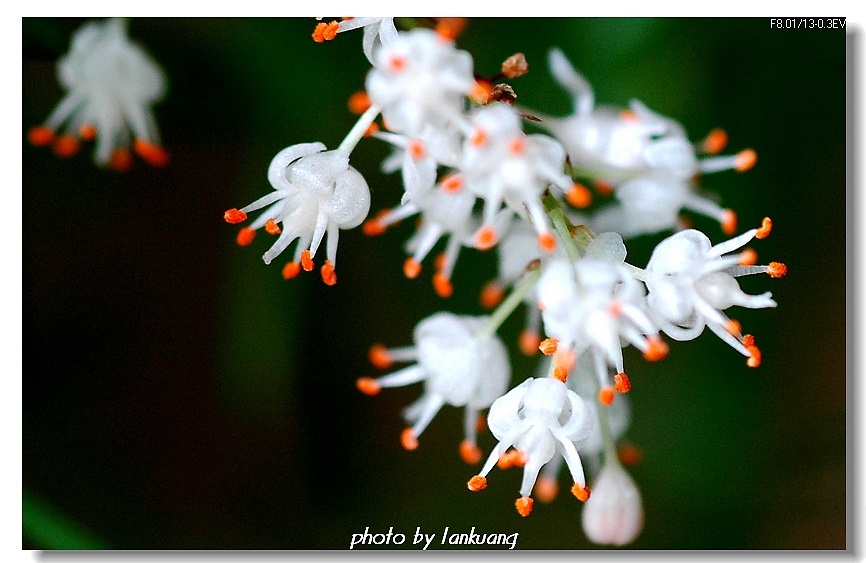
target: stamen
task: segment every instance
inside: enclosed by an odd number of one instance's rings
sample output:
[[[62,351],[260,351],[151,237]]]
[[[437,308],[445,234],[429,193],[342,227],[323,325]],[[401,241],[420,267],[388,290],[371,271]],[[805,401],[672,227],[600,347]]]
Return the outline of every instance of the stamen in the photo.
[[[728,235],[732,235],[736,232],[737,226],[737,216],[734,211],[729,209],[725,209],[722,213],[721,227],[724,233]]]
[[[381,390],[381,385],[372,378],[367,377],[363,377],[356,380],[356,384],[357,388],[363,393],[367,395],[372,396],[377,395]]]
[[[717,128],[709,132],[702,146],[704,152],[708,154],[715,155],[722,151],[727,144],[728,140],[728,135],[723,129]]]
[[[131,153],[127,150],[123,149],[117,149],[112,154],[109,161],[109,166],[114,170],[118,172],[127,172],[132,168],[133,160]]]
[[[558,484],[554,478],[546,475],[540,475],[537,480],[533,492],[539,501],[546,503],[552,502],[558,494],[559,490]]]
[[[374,122],[369,125],[365,131],[363,135],[365,137],[370,137],[380,130],[380,128],[378,124]]]
[[[333,264],[327,259],[322,266],[320,271],[323,282],[328,286],[332,286],[336,284],[337,278]]]
[[[363,233],[368,236],[375,236],[383,234],[386,230],[386,227],[379,222],[379,219],[389,212],[387,210],[383,210],[375,217],[364,222],[362,228]]]
[[[742,329],[741,323],[733,319],[729,319],[725,327],[726,331],[730,334],[738,337],[741,333]]]
[[[352,94],[349,99],[347,104],[349,109],[353,114],[360,115],[364,113],[372,104],[366,91],[358,91]]]
[[[468,22],[467,18],[463,17],[443,17],[438,19],[434,30],[440,38],[453,42],[466,26]]]
[[[639,120],[637,116],[633,111],[626,109],[620,110],[620,117],[625,121],[635,123]]]
[[[551,232],[543,232],[538,235],[538,244],[545,252],[550,253],[554,252],[556,248],[556,240],[554,236]]]
[[[55,134],[53,130],[44,126],[37,126],[31,128],[28,133],[28,141],[33,145],[39,147],[47,146],[53,142],[55,138]]]
[[[535,355],[539,351],[541,342],[540,336],[535,332],[526,329],[521,332],[519,339],[519,348],[524,355],[531,356]]]
[[[480,250],[487,250],[491,248],[496,244],[498,237],[495,230],[490,226],[483,226],[477,231],[475,239],[476,239],[476,248]]]
[[[79,144],[77,139],[69,135],[61,135],[54,140],[53,149],[55,155],[61,158],[67,158],[76,154],[79,149]]]
[[[567,193],[565,196],[568,203],[577,208],[581,209],[589,206],[592,201],[592,195],[589,189],[585,186],[579,183],[575,183]]]
[[[575,483],[571,489],[572,494],[581,502],[585,502],[589,499],[590,495],[590,490],[588,487],[579,485],[578,483]]]
[[[616,391],[622,394],[628,393],[631,389],[631,385],[630,381],[628,377],[624,372],[620,372],[614,376],[615,387]]]
[[[478,446],[467,439],[461,442],[460,447],[460,455],[462,460],[466,463],[472,465],[478,464],[480,462],[482,455],[481,451]]]
[[[314,263],[310,255],[310,251],[306,249],[301,252],[301,264],[303,269],[308,272],[312,271],[314,267]]]
[[[628,444],[621,444],[618,449],[618,457],[621,463],[628,466],[633,466],[640,462],[643,454],[635,446]]]
[[[459,175],[453,174],[445,177],[440,183],[441,188],[447,192],[454,193],[458,192],[462,189],[463,185],[463,180]]]
[[[491,99],[494,93],[494,88],[489,82],[481,80],[477,80],[473,86],[469,93],[469,98],[476,103],[483,105],[487,104]],[[482,145],[483,141],[481,141]]]
[[[479,299],[481,304],[484,308],[491,309],[500,303],[504,296],[504,288],[495,282],[490,282],[483,288]]]
[[[554,370],[554,376],[564,382],[565,382],[569,374],[572,370],[576,362],[576,358],[572,349],[568,348],[558,347],[553,356]]]
[[[254,239],[256,235],[256,231],[249,227],[243,227],[238,233],[236,239],[237,244],[241,246],[246,246],[250,244]]]
[[[412,451],[418,448],[418,442],[416,437],[411,427],[404,429],[401,434],[401,444],[407,451]]]
[[[332,21],[328,23],[321,22],[317,25],[312,35],[315,42],[321,43],[325,41],[332,40],[336,37],[339,26],[339,22]]]
[[[406,149],[409,154],[414,160],[418,160],[424,157],[425,153],[425,148],[423,142],[417,139],[412,139],[407,145]]]
[[[434,261],[434,268],[438,271],[442,271],[445,265],[446,257],[445,251],[437,255]]]
[[[647,347],[643,354],[644,358],[648,361],[657,361],[663,359],[668,353],[669,347],[660,336],[649,336],[646,341]]]
[[[614,388],[608,386],[601,389],[598,393],[598,399],[601,404],[608,406],[612,404],[614,400],[615,396],[615,392]]]
[[[407,64],[405,57],[401,55],[397,54],[392,54],[386,62],[386,67],[392,72],[397,73],[402,71],[406,68]]]
[[[595,187],[597,191],[601,194],[606,196],[610,195],[614,192],[615,188],[613,184],[604,180],[594,180]]]
[[[533,505],[533,499],[530,497],[521,497],[516,500],[515,505],[517,511],[522,517],[527,517],[531,514]]]
[[[446,298],[450,297],[453,291],[453,286],[447,276],[440,272],[439,272],[434,275],[433,280],[434,289],[439,297]]]
[[[739,172],[744,172],[752,168],[756,164],[757,158],[756,152],[751,149],[745,149],[736,155],[734,162],[735,162],[734,168]]]
[[[770,277],[777,278],[784,277],[787,273],[787,267],[784,263],[778,262],[770,262],[768,266],[767,272]]]
[[[757,253],[754,249],[748,248],[743,250],[740,254],[739,265],[743,266],[747,266],[754,265],[757,261]]]
[[[485,144],[488,138],[487,133],[482,129],[475,129],[472,133],[469,139],[470,145],[474,148],[479,148]]]
[[[487,487],[487,479],[484,477],[479,475],[475,475],[468,481],[467,486],[470,491],[475,492],[481,491]]]
[[[501,64],[501,72],[505,77],[510,79],[517,78],[528,73],[528,65],[524,53],[516,53],[508,58]]]
[[[547,338],[539,343],[538,349],[545,355],[549,355],[554,354],[557,350],[558,340],[554,338]]]
[[[141,139],[136,139],[133,144],[133,151],[149,164],[155,167],[163,167],[167,165],[169,161],[169,153],[164,149]]]
[[[765,217],[762,221],[762,225],[755,234],[755,238],[763,239],[768,237],[772,229],[772,221],[769,217]]]
[[[747,361],[747,366],[754,368],[759,367],[761,363],[761,353],[759,349],[755,344],[755,340],[753,335],[744,335],[744,339],[743,343],[750,355],[749,359]]]
[[[613,301],[608,304],[607,308],[607,312],[609,316],[616,318],[620,317],[623,311],[622,307],[622,303],[618,301]]]
[[[274,220],[273,218],[269,218],[265,224],[265,229],[267,233],[273,235],[277,235],[281,233],[281,230],[278,224]]]
[[[485,415],[479,415],[476,421],[476,432],[485,432],[487,429],[487,421]]]
[[[411,256],[405,260],[403,268],[404,274],[407,278],[412,279],[416,278],[420,273],[422,267],[420,263],[416,261]]]
[[[521,467],[525,465],[526,461],[525,455],[517,449],[510,449],[499,457],[496,466],[503,470],[512,467]]]
[[[370,347],[368,355],[368,359],[373,366],[379,369],[387,369],[393,365],[393,360],[385,347],[380,344],[376,344]]]
[[[526,149],[526,140],[524,136],[519,136],[509,140],[507,147],[508,152],[516,156],[520,155],[524,153]]]
[[[232,224],[237,224],[245,221],[247,217],[246,213],[235,208],[227,210],[224,214],[224,219],[227,223]]]
[[[97,133],[96,128],[90,124],[86,124],[81,126],[79,130],[79,135],[81,139],[87,141],[91,141],[95,138]]]
[[[300,265],[296,262],[289,262],[283,267],[282,274],[285,280],[291,279],[295,277],[299,274],[301,269]]]

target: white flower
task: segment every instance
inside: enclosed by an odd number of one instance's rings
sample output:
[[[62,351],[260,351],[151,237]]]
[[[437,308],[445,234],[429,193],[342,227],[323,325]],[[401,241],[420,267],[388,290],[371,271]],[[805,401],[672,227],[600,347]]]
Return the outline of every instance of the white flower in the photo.
[[[574,481],[572,492],[579,500],[586,501],[590,494],[576,445],[589,437],[594,423],[589,410],[582,399],[559,380],[551,378],[534,379],[530,377],[493,403],[488,414],[488,426],[498,441],[479,474],[470,479],[467,485],[471,491],[483,490],[487,484],[486,476],[510,446],[514,446],[522,457],[524,472],[520,495],[515,504],[518,513],[525,517],[531,513],[533,502],[531,494],[540,470],[558,451],[565,459]]]
[[[256,229],[264,227],[267,233],[280,236],[262,258],[267,265],[296,239],[300,239],[293,261],[287,263],[283,270],[283,276],[288,279],[298,274],[301,268],[307,271],[314,269],[313,259],[323,238],[327,234],[326,260],[321,269],[322,279],[329,285],[336,283],[335,267],[339,230],[356,227],[364,220],[370,208],[370,191],[362,175],[349,164],[348,156],[341,150],[325,151],[325,144],[317,142],[293,145],[282,150],[273,159],[268,170],[268,179],[275,191],[240,209],[229,209],[224,216],[226,221],[235,224],[245,220],[249,212],[268,207],[257,219],[239,233],[238,242],[243,245],[251,243]]]
[[[69,52],[58,61],[58,78],[67,93],[42,126],[31,129],[28,139],[37,146],[53,145],[55,153],[62,157],[73,156],[79,149],[79,139],[89,140],[96,139],[95,162],[101,166],[109,165],[119,171],[127,170],[132,164],[131,149],[152,166],[165,166],[168,161],[168,153],[161,147],[158,128],[152,113],[152,106],[163,98],[166,90],[166,79],[160,67],[140,46],[130,42],[127,32],[127,19],[113,18],[100,22],[88,22],[74,34]]]
[[[593,485],[593,493],[590,499],[585,503],[582,514],[582,527],[588,538],[595,543],[621,546],[632,542],[641,533],[644,522],[644,516],[641,495],[633,479],[618,462],[606,463]]]
[[[424,381],[425,393],[404,411],[404,417],[413,425],[402,432],[401,441],[405,448],[411,450],[417,447],[417,439],[445,403],[465,408],[465,438],[460,447],[461,456],[468,463],[478,463],[481,455],[476,444],[476,427],[480,410],[486,408],[506,392],[510,375],[510,365],[507,350],[495,335],[479,336],[479,330],[489,321],[488,317],[459,316],[448,313],[437,313],[421,321],[414,330],[414,346],[388,349],[377,345],[371,349],[370,359],[376,367],[387,368],[394,362],[413,361],[417,363],[377,379],[361,378],[357,383],[359,389],[366,394],[375,395],[384,387],[398,387]]]
[[[700,335],[706,325],[722,339],[749,359],[748,364],[753,367],[760,365],[760,353],[751,336],[741,334],[739,324],[726,316],[722,311],[734,305],[750,308],[765,308],[777,306],[769,291],[759,295],[748,295],[741,290],[735,277],[763,272],[773,277],[780,277],[786,274],[786,265],[776,262],[763,266],[753,265],[757,254],[748,249],[732,256],[724,255],[740,248],[754,238],[764,238],[769,234],[772,222],[766,217],[760,229],[752,229],[728,241],[713,246],[706,235],[693,229],[682,231],[662,241],[654,250],[645,271],[648,294],[647,302],[662,331],[677,340],[690,340]]]
[[[366,90],[371,101],[382,108],[382,117],[389,130],[414,137],[419,135],[428,123],[436,127],[443,127],[459,118],[465,107],[467,97],[475,85],[473,74],[473,62],[470,53],[456,49],[453,42],[428,29],[421,28],[402,33],[374,52],[375,67],[368,73],[366,80]]]
[[[374,60],[373,50],[380,45],[388,43],[397,37],[398,32],[395,26],[393,17],[348,17],[339,22],[335,21],[318,23],[311,37],[317,42],[321,42],[334,39],[337,34],[356,29],[363,28],[363,49],[366,57],[372,64]]]

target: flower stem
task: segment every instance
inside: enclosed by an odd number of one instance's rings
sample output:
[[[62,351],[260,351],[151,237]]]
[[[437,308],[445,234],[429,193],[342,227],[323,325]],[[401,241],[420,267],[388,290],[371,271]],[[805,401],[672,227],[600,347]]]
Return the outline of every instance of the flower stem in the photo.
[[[364,135],[369,127],[380,113],[381,109],[374,104],[363,113],[336,150],[344,154],[348,157],[357,145],[360,140]]]
[[[523,300],[526,295],[539,279],[541,272],[536,262],[529,266],[529,270],[515,287],[511,293],[496,309],[491,316],[488,322],[477,331],[476,337],[481,338],[489,336],[495,333],[502,324]]]

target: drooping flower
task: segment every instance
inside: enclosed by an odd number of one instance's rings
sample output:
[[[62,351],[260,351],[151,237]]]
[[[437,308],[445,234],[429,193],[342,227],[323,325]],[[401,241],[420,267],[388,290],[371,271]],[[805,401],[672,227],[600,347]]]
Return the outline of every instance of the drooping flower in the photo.
[[[58,79],[67,93],[42,125],[32,128],[29,133],[29,141],[36,146],[51,146],[59,157],[70,157],[78,152],[81,140],[96,140],[94,160],[98,166],[109,166],[118,171],[128,170],[132,164],[132,150],[152,166],[166,166],[169,154],[162,148],[157,125],[151,107],[163,98],[166,90],[166,79],[161,68],[141,46],[131,42],[128,35],[126,18],[113,18],[99,22],[88,22],[74,34],[69,52],[57,62]]]
[[[442,407],[447,404],[465,408],[465,438],[460,447],[460,454],[466,463],[478,463],[481,454],[476,444],[476,429],[480,410],[488,407],[506,391],[511,372],[507,351],[497,336],[479,332],[488,321],[488,317],[459,316],[449,313],[437,313],[421,321],[414,329],[414,347],[386,348],[379,345],[373,347],[370,354],[372,363],[378,368],[388,368],[395,362],[415,361],[412,365],[376,379],[362,378],[357,381],[358,388],[366,394],[375,395],[383,388],[403,386],[423,382],[426,390],[417,401],[405,409],[404,416],[412,426],[405,429],[401,436],[402,445],[409,450],[417,448],[418,438]]]
[[[572,494],[581,501],[586,501],[590,496],[578,450],[576,445],[590,437],[594,422],[584,401],[561,381],[553,378],[535,378],[531,377],[494,402],[488,414],[488,426],[498,441],[480,472],[469,480],[467,486],[472,491],[479,491],[487,487],[487,475],[511,446],[515,446],[524,466],[524,474],[519,497],[515,504],[518,513],[525,517],[531,513],[533,505],[532,491],[541,468],[553,458],[557,451],[564,457],[573,478]]]
[[[282,270],[286,280],[295,276],[302,270],[311,271],[314,266],[313,259],[323,238],[327,234],[326,260],[321,269],[322,279],[329,285],[336,283],[336,258],[339,230],[352,228],[361,224],[370,210],[370,191],[362,175],[350,165],[348,155],[342,150],[325,151],[325,144],[317,142],[293,145],[282,150],[272,160],[268,170],[268,179],[274,191],[242,208],[226,210],[224,217],[228,223],[235,224],[245,221],[248,213],[262,208],[266,208],[251,225],[241,230],[237,239],[239,244],[246,245],[253,240],[256,230],[263,227],[270,235],[279,235],[276,241],[264,255],[263,260],[267,265],[288,247],[294,240],[299,239],[294,258]]]
[[[339,23],[335,19],[328,23],[322,22],[317,24],[312,35],[313,39],[317,42],[329,41],[335,38],[337,34],[356,29],[363,29],[363,50],[368,60],[373,64],[374,58],[374,49],[382,44],[386,44],[396,38],[398,34],[393,17],[351,17],[342,19]]]
[[[633,542],[643,529],[644,517],[641,494],[634,480],[616,460],[605,464],[597,478],[593,483],[593,494],[583,507],[582,518],[582,527],[588,538],[595,543],[621,546]]]

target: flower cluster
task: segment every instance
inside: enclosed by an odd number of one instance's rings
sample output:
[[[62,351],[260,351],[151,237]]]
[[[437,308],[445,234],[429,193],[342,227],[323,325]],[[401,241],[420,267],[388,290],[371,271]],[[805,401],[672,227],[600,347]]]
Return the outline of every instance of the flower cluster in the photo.
[[[312,34],[315,41],[332,40],[341,32],[363,28],[363,50],[371,65],[363,91],[351,103],[362,115],[337,149],[329,151],[318,141],[287,147],[274,158],[267,174],[274,191],[244,208],[227,210],[224,220],[233,224],[245,221],[249,212],[266,209],[237,235],[239,244],[248,245],[259,227],[278,237],[263,258],[269,264],[297,238],[301,242],[282,272],[287,279],[311,268],[320,240],[328,233],[327,257],[321,271],[325,283],[334,284],[338,230],[362,225],[366,235],[380,236],[400,220],[417,215],[417,229],[406,243],[405,276],[416,279],[432,250],[444,239],[444,251],[435,262],[434,290],[445,299],[455,290],[450,279],[462,249],[497,251],[499,271],[483,289],[480,302],[493,313],[479,318],[438,311],[417,324],[412,347],[372,346],[369,359],[376,368],[389,369],[396,362],[415,362],[379,378],[359,377],[356,387],[373,396],[385,388],[424,383],[424,394],[402,413],[408,424],[400,438],[407,451],[418,448],[418,438],[445,404],[465,409],[465,435],[457,450],[467,464],[479,464],[484,457],[477,443],[478,415],[487,408],[486,426],[498,442],[467,486],[472,492],[485,489],[493,467],[522,466],[524,475],[515,506],[521,517],[531,514],[535,497],[547,503],[556,497],[560,468],[568,466],[573,496],[586,503],[582,521],[587,537],[594,542],[621,545],[634,541],[643,527],[643,507],[639,489],[625,468],[619,446],[632,416],[625,396],[633,385],[624,365],[623,348],[633,345],[649,362],[663,359],[670,352],[664,336],[677,341],[695,339],[706,327],[757,367],[762,359],[754,338],[724,312],[731,307],[764,308],[777,306],[770,293],[747,295],[736,278],[752,274],[785,275],[784,264],[756,265],[756,252],[743,246],[770,233],[771,221],[736,236],[736,215],[698,192],[698,176],[727,169],[746,171],[757,159],[750,148],[731,156],[717,156],[727,141],[720,129],[699,143],[690,142],[679,122],[656,113],[637,100],[624,109],[595,105],[593,90],[557,48],[550,51],[550,74],[574,97],[574,114],[554,118],[518,105],[511,85],[493,83],[528,71],[521,54],[508,59],[498,77],[479,78],[470,55],[455,45],[460,25],[444,20],[435,27],[398,31],[392,18],[359,18],[319,23]],[[349,164],[353,148],[364,138],[378,140],[393,148],[380,169],[401,176],[404,195],[396,205],[368,217],[371,196],[363,175]],[[519,348],[528,356],[542,351],[539,373],[512,387],[507,350],[495,331],[523,303],[528,313]],[[626,261],[625,238],[665,233],[643,269]],[[680,212],[691,211],[717,219],[729,240],[712,245],[708,236],[681,223]],[[586,182],[613,202],[590,210],[593,193]]]

